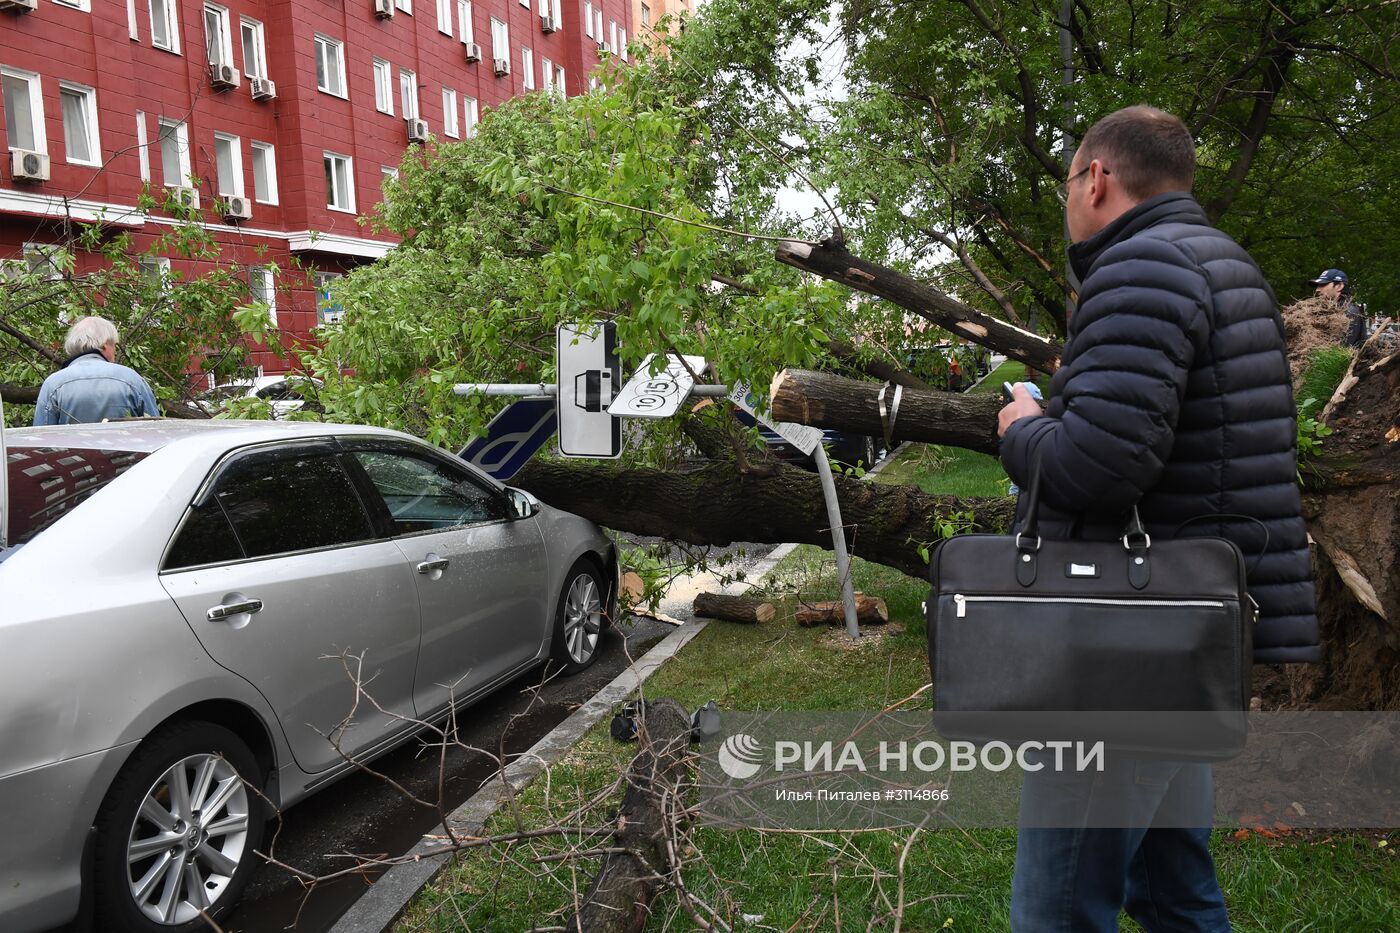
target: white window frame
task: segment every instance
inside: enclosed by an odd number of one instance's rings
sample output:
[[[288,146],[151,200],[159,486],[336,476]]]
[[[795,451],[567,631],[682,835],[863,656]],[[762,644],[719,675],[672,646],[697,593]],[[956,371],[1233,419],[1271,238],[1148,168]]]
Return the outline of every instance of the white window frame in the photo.
[[[230,14],[228,9],[213,3],[205,2],[201,14],[201,22],[205,32],[205,44],[209,64],[215,64],[233,66],[234,62]],[[213,36],[209,35],[209,20],[211,13],[215,20],[217,35]]]
[[[215,140],[215,187],[218,197],[245,197],[245,186],[241,150],[241,138],[230,134],[216,132],[214,136]],[[232,178],[225,179],[221,170],[220,149],[226,146],[229,154],[229,166]],[[229,186],[224,185],[226,181],[230,182]]]
[[[555,84],[556,92],[560,99],[567,98],[566,77],[566,72],[564,66],[560,65],[555,65]]]
[[[586,0],[584,7],[584,19],[585,33],[588,38],[595,38],[594,15],[594,4],[590,0]]]
[[[398,167],[388,166],[381,165],[381,196],[383,196],[385,187],[390,180],[397,181],[400,176],[400,171]]]
[[[138,270],[142,276],[151,276],[157,279],[163,292],[169,292],[171,285],[171,261],[169,257],[158,257],[144,256],[138,258]]]
[[[522,85],[525,90],[532,90],[535,88],[534,65],[533,51],[528,47],[522,47],[521,51],[522,73]]]
[[[90,0],[54,0],[56,4],[86,12],[91,12]]]
[[[267,67],[265,26],[261,21],[245,16],[240,18],[240,44],[243,55],[243,72],[246,76],[264,79],[268,77]],[[253,36],[253,46],[254,56],[251,62],[247,56],[248,46],[244,38],[244,29],[251,29]]]
[[[478,100],[474,97],[464,96],[463,103],[463,132],[465,137],[470,138],[476,135],[479,118]]]
[[[509,42],[509,27],[507,23],[492,17],[491,22],[491,35],[492,39],[491,50],[492,59],[505,59],[508,63],[510,59]],[[503,49],[498,49],[498,44],[503,46]]]
[[[148,10],[152,24],[152,46],[175,54],[181,54],[180,41],[180,33],[178,9],[178,0],[148,0]],[[167,37],[167,44],[163,45],[157,40],[156,22],[157,18],[156,5],[160,6]]]
[[[334,211],[355,214],[355,191],[353,158],[348,155],[323,150],[323,172],[326,163],[330,163],[332,167],[332,190],[328,192],[328,199],[327,208]],[[347,186],[346,191],[335,191],[337,179],[334,167],[339,163],[344,165],[344,179]],[[339,204],[334,202],[342,199],[336,195],[342,195],[344,203]]]
[[[313,271],[312,277],[316,293],[317,327],[338,324],[343,315],[343,308],[335,312],[329,320],[327,314],[335,306],[331,305],[328,299],[323,299],[323,295],[330,283],[343,277],[343,273],[323,270]]]
[[[629,60],[628,44],[628,38],[626,29],[619,26],[619,44],[618,53],[623,61],[626,62]]]
[[[184,122],[162,117],[158,119],[157,143],[160,149],[162,158],[162,186],[168,188],[186,188],[192,186],[189,138],[188,125]],[[168,177],[165,150],[166,128],[173,129],[180,174],[179,178],[173,181]]]
[[[94,88],[60,80],[60,114],[63,120],[64,128],[65,158],[68,163],[86,166],[99,167],[103,164],[99,132],[96,93]],[[91,152],[89,159],[75,159],[69,149],[69,131],[67,118],[62,106],[64,93],[79,95],[82,99],[84,128],[87,135]]]
[[[553,68],[553,62],[548,58],[542,57],[541,62],[541,88],[548,94],[552,94],[554,81]]]
[[[519,0],[521,6],[525,7],[525,8],[529,9],[530,5],[530,0]]]
[[[458,14],[458,32],[460,40],[464,45],[475,41],[474,36],[472,0],[457,0]]]
[[[128,24],[128,33],[130,40],[139,41],[139,30],[136,15],[136,4],[135,0],[126,0]]]
[[[609,34],[609,39],[606,48],[611,53],[616,54],[618,47],[618,35],[619,27],[616,20],[609,20],[610,29]]]
[[[594,23],[596,31],[596,40],[600,43],[604,43],[605,36],[604,29],[604,13],[600,2],[594,9]]]
[[[319,91],[348,100],[348,93],[345,70],[344,42],[316,32],[314,38],[315,55],[319,66],[322,61],[323,49],[335,52],[333,56],[335,68],[334,74],[338,79],[339,91],[322,84],[319,73],[317,87]],[[325,71],[328,80],[332,75],[328,54]]]
[[[458,113],[457,108],[458,94],[455,89],[444,87],[443,92],[444,135],[455,139],[460,138]]]
[[[58,259],[66,252],[60,244],[35,242],[22,243],[22,261],[27,272],[38,275],[45,281],[57,281],[64,278],[64,272],[59,266]]]
[[[419,100],[419,90],[416,73],[412,71],[401,68],[399,72],[399,80],[400,102],[403,108],[403,116],[405,120],[418,119],[422,115]]]
[[[376,108],[379,112],[394,116],[394,82],[391,62],[376,57],[373,61],[373,72]]]
[[[278,186],[276,162],[276,148],[273,144],[253,140],[250,144],[254,183],[254,199],[259,203],[271,205],[278,205]],[[267,183],[267,191],[263,192],[267,197],[259,196],[257,189],[257,166],[260,160],[263,164],[265,179]]]
[[[409,15],[413,15],[412,0],[396,0],[396,4],[397,9]]]
[[[277,300],[275,275],[271,266],[261,265],[251,265],[249,269],[249,278],[250,294],[254,301],[259,301],[265,304],[268,310],[270,324],[274,328],[278,327],[277,312]]]
[[[552,18],[557,29],[563,29],[562,6],[562,0],[552,0],[551,6],[552,12]]]
[[[437,25],[439,32],[449,36],[453,36],[453,30],[452,19],[455,0],[437,0],[437,15],[438,21]]]
[[[641,19],[644,26],[648,27],[652,26],[651,11],[650,5],[644,2],[640,4]]]
[[[137,110],[135,115],[136,119],[136,138],[137,142],[140,177],[144,183],[149,183],[151,179],[151,174],[147,120],[145,112]]]
[[[0,77],[27,82],[31,119],[31,133],[35,146],[31,151],[47,154],[46,127],[40,76],[36,73],[6,67],[0,69]],[[6,115],[7,129],[7,143],[11,151],[17,151],[24,148],[14,145],[14,134],[8,133],[8,125],[10,118],[7,111]]]

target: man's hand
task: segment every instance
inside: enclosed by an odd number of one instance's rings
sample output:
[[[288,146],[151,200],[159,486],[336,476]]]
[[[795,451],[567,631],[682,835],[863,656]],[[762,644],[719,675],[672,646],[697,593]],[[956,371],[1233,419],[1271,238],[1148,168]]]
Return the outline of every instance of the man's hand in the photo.
[[[1039,404],[1031,395],[1023,384],[1018,383],[1013,386],[1013,400],[1001,409],[998,418],[998,438],[1002,437],[1010,427],[1012,423],[1021,418],[1038,416],[1044,413]]]

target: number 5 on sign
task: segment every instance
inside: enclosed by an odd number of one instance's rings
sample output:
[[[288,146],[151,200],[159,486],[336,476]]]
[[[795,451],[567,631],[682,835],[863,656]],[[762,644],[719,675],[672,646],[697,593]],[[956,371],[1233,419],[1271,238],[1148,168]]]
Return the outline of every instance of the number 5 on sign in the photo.
[[[607,408],[612,416],[658,420],[674,416],[691,392],[695,382],[691,372],[700,373],[707,363],[702,356],[684,356],[684,365],[675,354],[668,354],[666,369],[653,373],[656,356],[652,354],[646,357],[636,373]]]

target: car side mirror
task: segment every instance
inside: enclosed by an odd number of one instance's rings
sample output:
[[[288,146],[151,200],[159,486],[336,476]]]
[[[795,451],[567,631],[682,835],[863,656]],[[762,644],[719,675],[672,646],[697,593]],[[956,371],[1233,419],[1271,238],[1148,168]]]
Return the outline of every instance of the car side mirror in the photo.
[[[506,494],[511,506],[511,517],[516,520],[529,518],[537,514],[540,510],[540,503],[533,495],[523,490],[512,487],[506,487]]]

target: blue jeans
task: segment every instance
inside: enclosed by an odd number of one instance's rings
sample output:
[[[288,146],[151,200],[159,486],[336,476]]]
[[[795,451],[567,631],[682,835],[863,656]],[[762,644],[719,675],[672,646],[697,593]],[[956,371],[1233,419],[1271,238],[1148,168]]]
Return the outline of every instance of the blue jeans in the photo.
[[[1016,933],[1115,933],[1123,909],[1149,933],[1228,933],[1230,926],[1208,845],[1210,832],[1209,828],[1213,809],[1213,783],[1209,765],[1124,758],[1109,759],[1104,772],[1056,772],[1046,769],[1027,773],[1023,784],[1012,898],[1012,930]]]

